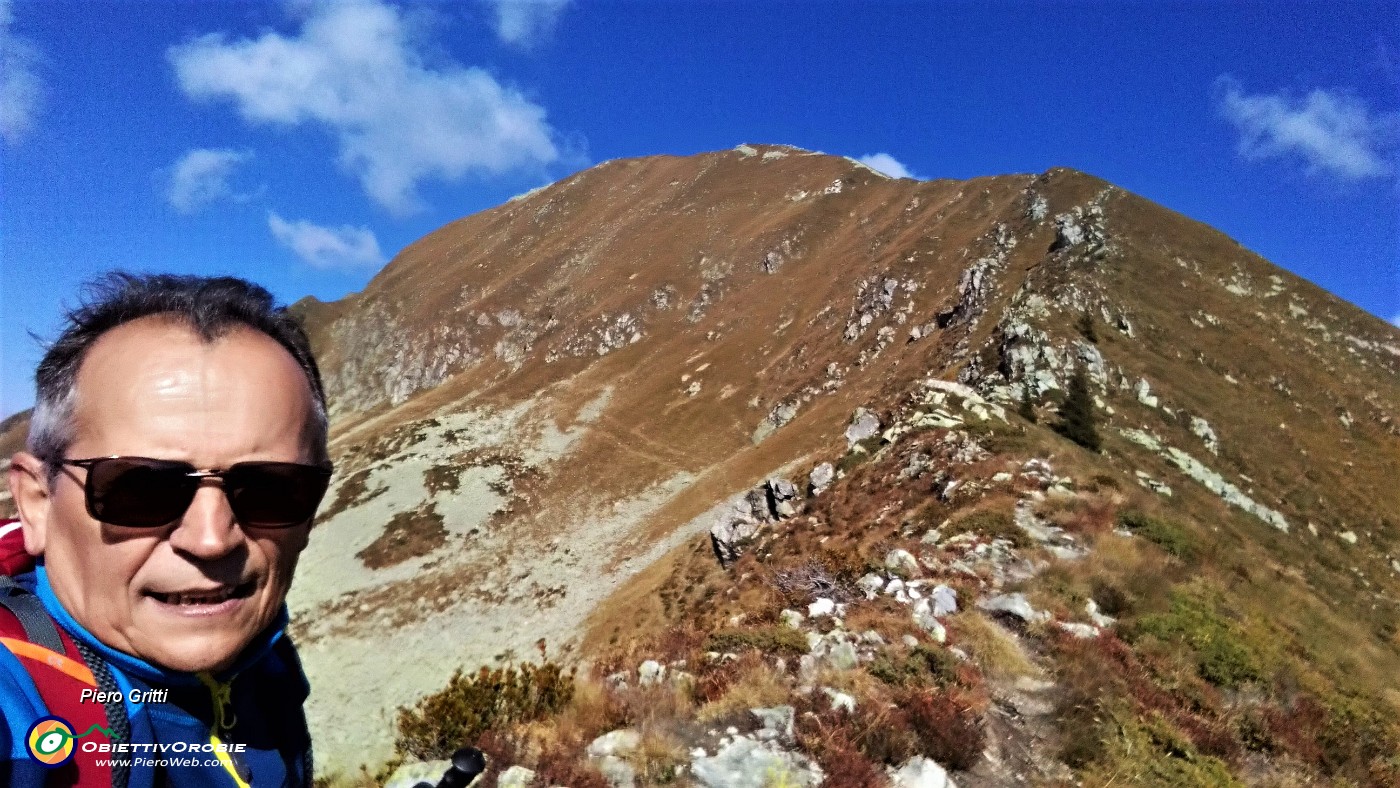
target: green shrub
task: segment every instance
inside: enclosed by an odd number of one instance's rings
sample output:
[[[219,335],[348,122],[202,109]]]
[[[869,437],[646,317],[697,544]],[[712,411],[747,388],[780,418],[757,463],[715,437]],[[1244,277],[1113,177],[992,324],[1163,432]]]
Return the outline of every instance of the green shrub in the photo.
[[[1146,615],[1131,624],[1126,633],[1134,642],[1144,636],[1152,636],[1162,641],[1186,645],[1194,654],[1198,673],[1204,679],[1218,686],[1232,688],[1261,677],[1258,655],[1242,636],[1238,627],[1218,612],[1216,603],[1204,592],[1189,592],[1178,590],[1173,592],[1170,612]]]
[[[865,439],[853,445],[846,455],[839,460],[836,466],[837,470],[848,472],[871,459],[880,448],[882,439],[877,435]]]
[[[1193,786],[1229,788],[1244,785],[1232,775],[1228,766],[1219,759],[1201,754],[1181,732],[1161,717],[1155,716],[1146,719],[1118,720],[1117,737],[1109,739],[1106,768],[1111,766],[1114,774],[1131,774],[1134,785]]]
[[[782,625],[755,629],[728,629],[715,631],[708,636],[703,647],[705,651],[728,652],[736,653],[748,649],[755,649],[766,654],[784,654],[799,655],[806,654],[809,649],[805,634],[797,630]]]
[[[1169,554],[1183,560],[1190,560],[1194,554],[1190,537],[1184,528],[1172,522],[1152,517],[1137,511],[1131,511],[1121,514],[1118,521],[1122,527],[1143,538],[1156,544]]]
[[[527,664],[494,668],[483,667],[475,674],[465,675],[458,669],[445,688],[422,699],[413,708],[399,707],[397,719],[398,735],[395,746],[398,754],[426,760],[446,758],[455,750],[474,741],[485,732],[503,728],[514,723],[536,720],[557,712],[572,700],[574,692],[574,669],[566,671],[551,661],[539,665]]]
[[[904,655],[886,650],[877,655],[867,668],[869,674],[889,685],[899,687],[914,687],[932,684],[943,686],[952,685],[957,679],[958,660],[946,649],[933,647],[921,643]]]

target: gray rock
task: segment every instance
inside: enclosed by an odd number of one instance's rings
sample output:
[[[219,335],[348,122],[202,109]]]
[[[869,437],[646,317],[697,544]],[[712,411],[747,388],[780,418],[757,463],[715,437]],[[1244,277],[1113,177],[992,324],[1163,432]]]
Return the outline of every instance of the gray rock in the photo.
[[[831,711],[842,710],[848,713],[854,713],[857,707],[857,703],[855,698],[848,694],[829,687],[823,687],[822,690],[831,701]]]
[[[895,548],[887,553],[884,562],[886,568],[902,575],[907,578],[917,577],[921,572],[917,559],[905,549]]]
[[[414,788],[420,782],[427,782],[435,786],[452,764],[447,760],[436,760],[424,762],[410,762],[402,765],[394,771],[385,784],[385,788]]]
[[[794,629],[801,629],[804,622],[805,618],[801,613],[795,610],[785,609],[779,613],[779,621],[785,626]]]
[[[809,604],[808,616],[814,618],[829,615],[835,612],[836,608],[835,602],[829,598],[821,597]]]
[[[933,607],[932,611],[933,615],[940,618],[958,611],[957,594],[955,590],[945,585],[940,584],[934,588],[931,595]]]
[[[1278,512],[1255,501],[1221,476],[1188,454],[1174,447],[1165,447],[1165,457],[1186,475],[1200,483],[1227,503],[1248,512],[1281,531],[1287,532],[1290,527],[1286,519]]]
[[[882,589],[885,583],[885,579],[880,575],[873,573],[868,573],[856,582],[857,587],[861,589],[865,594],[867,599],[874,599]]]
[[[1115,618],[1101,614],[1099,606],[1095,600],[1091,599],[1087,601],[1085,608],[1088,616],[1095,626],[1102,628],[1106,628],[1112,626],[1117,622]]]
[[[664,678],[666,670],[665,666],[654,660],[646,660],[639,665],[638,670],[638,680],[639,686],[650,686],[661,682]]]
[[[707,788],[767,788],[776,784],[793,788],[812,788],[820,784],[824,776],[820,767],[803,755],[787,751],[773,742],[763,742],[740,735],[721,747],[713,756],[695,758],[692,764],[691,773],[698,784]]]
[[[499,775],[497,783],[498,788],[528,788],[534,781],[536,776],[535,772],[523,766],[515,765],[504,771]]]
[[[835,472],[834,466],[828,462],[823,462],[815,467],[811,473],[809,479],[809,484],[810,490],[813,495],[819,494],[825,490],[831,483],[834,480]]]
[[[982,599],[977,602],[978,607],[989,612],[1006,614],[1027,623],[1043,622],[1049,620],[1050,614],[1044,611],[1036,611],[1022,593],[1017,592],[1010,594],[1004,594]]]
[[[713,549],[721,563],[726,566],[736,560],[742,553],[743,544],[754,536],[764,523],[755,513],[754,501],[746,494],[731,499],[730,505],[724,508],[717,517],[710,530]],[[765,496],[762,511],[767,511]]]
[[[1192,433],[1201,439],[1208,451],[1215,455],[1219,455],[1219,443],[1217,435],[1206,420],[1197,416],[1192,416],[1190,424]]]
[[[920,600],[922,605],[916,604],[913,613],[913,621],[936,642],[945,644],[947,637],[946,627],[935,617],[926,600]]]
[[[1159,399],[1151,393],[1151,388],[1149,382],[1144,378],[1138,381],[1134,389],[1137,400],[1148,407],[1155,408],[1159,407]]]
[[[945,769],[937,763],[922,756],[915,756],[905,763],[897,770],[892,767],[889,770],[893,788],[956,788]]]
[[[773,737],[785,742],[792,742],[794,733],[793,728],[795,716],[795,709],[790,704],[764,708],[750,708],[750,713],[756,718],[762,730],[771,732]]]
[[[619,729],[601,735],[594,739],[587,747],[587,756],[596,758],[612,755],[623,755],[636,749],[642,738],[638,731],[631,729]]]
[[[612,755],[607,755],[596,759],[596,764],[599,771],[612,788],[636,788],[636,776],[635,769],[627,761],[620,757]]]
[[[881,426],[879,419],[872,413],[864,408],[857,408],[852,420],[845,433],[849,446],[874,436],[879,433]]]
[[[1061,622],[1056,622],[1056,626],[1062,630],[1075,637],[1081,639],[1092,639],[1099,636],[1099,630],[1093,626],[1077,622]]]
[[[1031,221],[1038,222],[1044,219],[1047,214],[1049,209],[1048,202],[1042,195],[1037,194],[1033,194],[1027,205],[1026,215]]]
[[[796,508],[795,501],[798,496],[798,489],[792,482],[782,478],[773,478],[766,482],[767,493],[773,515],[779,518],[791,517],[796,514]]]
[[[840,670],[852,670],[858,665],[859,655],[853,643],[843,641],[831,646],[826,656],[826,660],[831,667]]]
[[[1055,217],[1057,233],[1057,238],[1054,245],[1054,249],[1071,248],[1082,243],[1085,238],[1085,230],[1079,223],[1079,218],[1072,213],[1060,214]]]

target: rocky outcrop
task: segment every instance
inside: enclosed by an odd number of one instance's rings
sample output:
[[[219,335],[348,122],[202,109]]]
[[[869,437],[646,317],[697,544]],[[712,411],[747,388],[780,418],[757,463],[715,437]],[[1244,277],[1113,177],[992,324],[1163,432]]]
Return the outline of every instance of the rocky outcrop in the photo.
[[[751,540],[765,524],[797,515],[800,502],[797,486],[784,478],[773,478],[747,492],[732,498],[717,516],[710,530],[712,545],[716,555],[726,567],[742,554],[744,544]]]

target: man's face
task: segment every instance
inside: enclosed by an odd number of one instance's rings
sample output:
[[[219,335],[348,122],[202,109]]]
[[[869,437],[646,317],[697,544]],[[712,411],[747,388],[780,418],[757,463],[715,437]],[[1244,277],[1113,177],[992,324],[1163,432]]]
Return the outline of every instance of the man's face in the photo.
[[[309,525],[280,529],[240,527],[219,484],[205,481],[183,517],[167,526],[141,529],[103,524],[88,516],[84,500],[85,469],[66,465],[49,483],[22,468],[11,474],[30,552],[42,553],[54,591],[67,610],[98,639],[116,649],[170,669],[193,671],[227,668],[246,645],[274,619],[287,594],[299,554],[306,545]],[[74,441],[65,457],[75,459],[121,455],[185,461],[200,469],[223,468],[245,460],[308,462],[311,457],[302,440],[313,398],[303,372],[288,352],[266,335],[240,328],[209,344],[181,325],[149,317],[119,327],[100,337],[88,351],[77,376]],[[230,592],[234,598],[212,605],[209,597]],[[19,454],[25,459],[24,467],[38,468],[34,458]],[[23,488],[46,485],[46,495]]]

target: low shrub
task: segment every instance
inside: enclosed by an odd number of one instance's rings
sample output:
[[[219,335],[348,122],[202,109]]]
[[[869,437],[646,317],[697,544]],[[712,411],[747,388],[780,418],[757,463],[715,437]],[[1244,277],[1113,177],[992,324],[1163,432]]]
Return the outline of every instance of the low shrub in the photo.
[[[808,653],[808,645],[805,635],[801,632],[786,626],[776,625],[754,629],[723,629],[712,633],[706,638],[703,648],[708,651],[737,653],[747,649],[755,649],[766,654],[784,654],[798,656]]]
[[[1192,540],[1184,528],[1172,522],[1152,517],[1138,511],[1130,511],[1119,516],[1119,524],[1136,535],[1156,544],[1169,554],[1184,561],[1189,561],[1194,555]]]
[[[959,662],[948,650],[921,643],[905,653],[888,650],[883,651],[867,666],[867,672],[872,676],[889,685],[897,687],[913,687],[933,685],[946,686],[957,681]]]
[[[431,553],[445,544],[448,535],[442,515],[438,513],[433,503],[429,502],[415,509],[399,512],[392,517],[379,537],[355,554],[369,569],[380,569]]]
[[[917,735],[922,753],[940,763],[953,769],[966,770],[977,764],[985,747],[985,734],[980,715],[970,697],[956,689],[930,690],[907,690],[897,698],[898,705],[908,721],[909,729]]]
[[[1034,545],[1034,541],[1026,532],[1016,525],[1012,513],[999,509],[986,508],[973,511],[949,523],[947,536],[963,533],[974,533],[992,539],[1005,539],[1018,548],[1027,548]]]
[[[836,469],[848,473],[855,468],[871,459],[881,446],[881,438],[877,436],[872,436],[856,443],[851,448],[836,464]]]
[[[547,661],[540,665],[526,664],[493,668],[483,667],[474,674],[465,675],[458,669],[443,689],[424,698],[411,708],[399,707],[397,718],[398,735],[395,746],[397,753],[425,760],[445,758],[458,748],[473,742],[485,732],[504,729],[511,724],[539,719],[559,711],[572,701],[575,687],[573,669],[566,671],[555,663]]]
[[[899,708],[883,704],[861,704],[853,714],[826,708],[800,715],[795,726],[796,738],[801,749],[811,754],[822,767],[827,777],[822,786],[849,788],[883,788],[889,784],[882,766],[900,764],[919,752],[918,742]]]
[[[1261,677],[1260,658],[1241,634],[1239,627],[1219,613],[1216,601],[1207,592],[1197,589],[1172,591],[1171,608],[1168,612],[1145,615],[1130,623],[1124,634],[1133,643],[1149,635],[1161,641],[1184,645],[1193,652],[1198,672],[1202,678],[1220,687],[1233,688]]]

